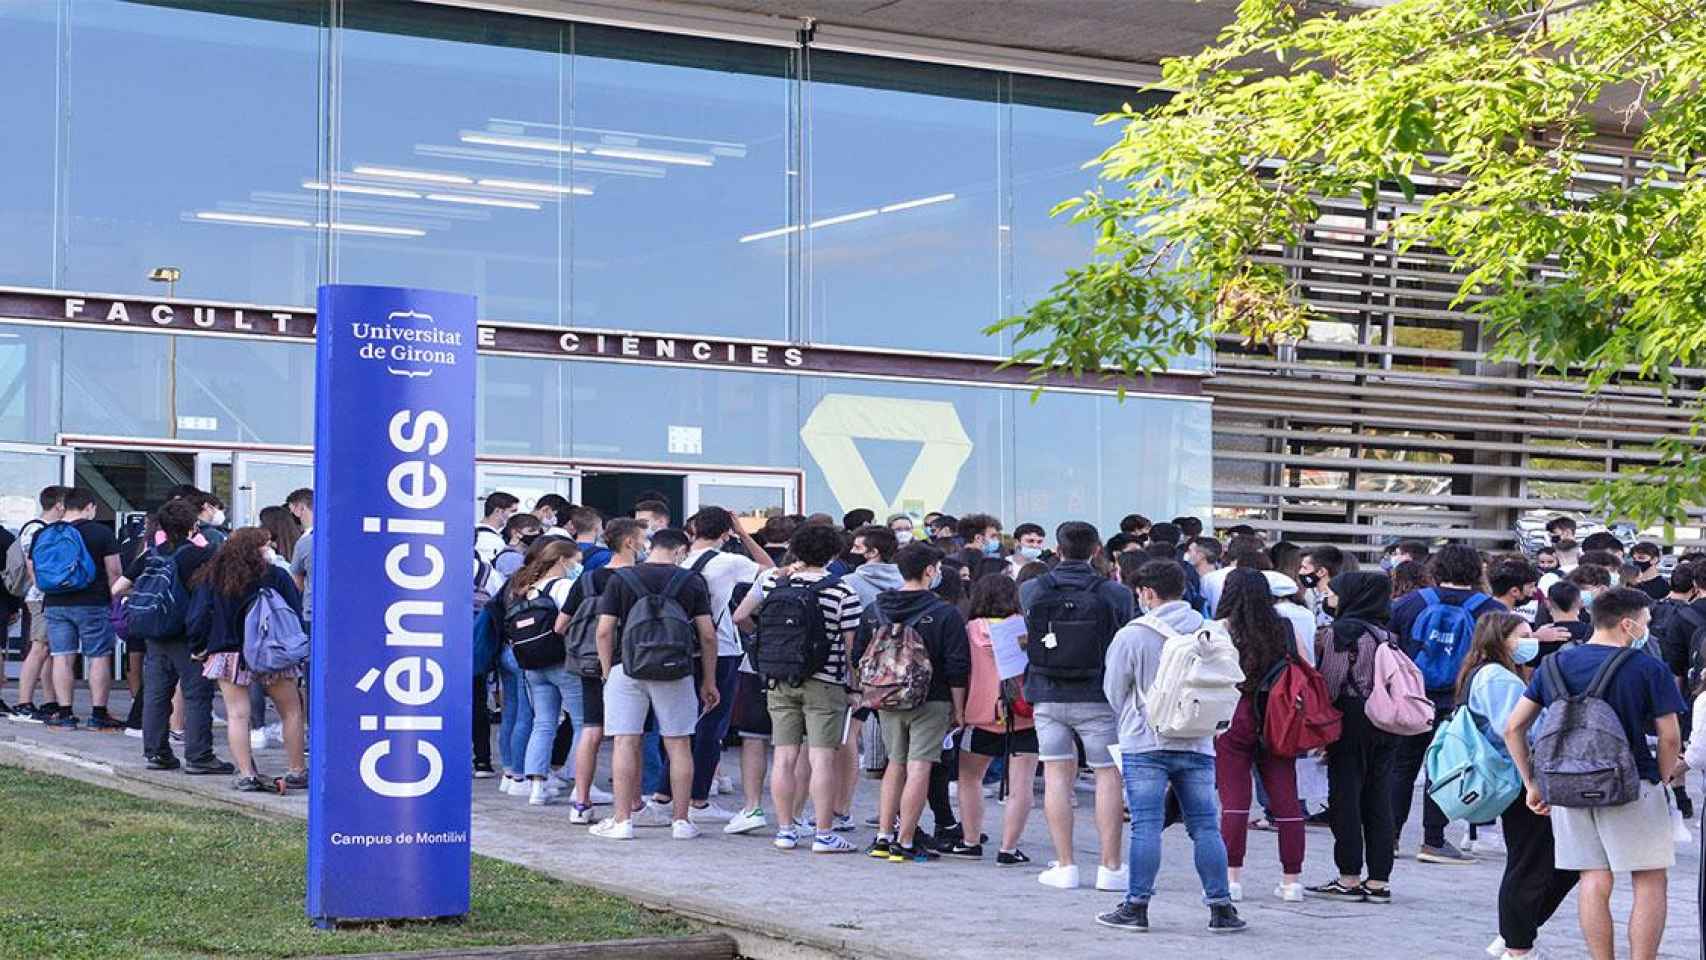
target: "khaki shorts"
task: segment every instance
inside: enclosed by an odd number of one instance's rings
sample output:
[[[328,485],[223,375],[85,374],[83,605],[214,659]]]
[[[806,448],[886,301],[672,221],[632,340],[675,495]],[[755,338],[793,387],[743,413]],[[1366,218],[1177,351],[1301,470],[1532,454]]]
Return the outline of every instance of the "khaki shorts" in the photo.
[[[767,692],[767,707],[771,722],[771,739],[774,746],[798,746],[803,742],[810,748],[838,748],[844,743],[848,729],[849,703],[847,692],[842,685],[809,678],[798,686],[778,684]]]
[[[28,640],[33,643],[47,644],[48,640],[46,621],[43,610],[43,603],[39,600],[27,601],[26,605],[30,620],[30,626]]]
[[[1555,867],[1561,870],[1607,870],[1618,872],[1670,869],[1677,864],[1670,815],[1670,793],[1664,787],[1642,781],[1639,800],[1618,806],[1595,808],[1551,808],[1551,818],[1555,839]]]
[[[880,728],[886,751],[891,762],[940,762],[944,742],[951,724],[951,708],[949,703],[942,701],[930,701],[912,710],[903,711],[885,710],[879,711]]]

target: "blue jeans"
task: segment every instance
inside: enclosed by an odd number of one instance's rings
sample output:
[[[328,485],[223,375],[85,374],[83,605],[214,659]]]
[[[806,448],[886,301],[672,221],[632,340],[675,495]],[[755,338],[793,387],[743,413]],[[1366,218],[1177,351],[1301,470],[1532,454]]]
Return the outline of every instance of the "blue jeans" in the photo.
[[[578,742],[584,722],[582,684],[579,674],[563,666],[541,670],[525,670],[525,685],[533,712],[531,732],[527,741],[524,764],[525,774],[530,777],[544,777],[549,771],[552,748],[562,712],[566,708],[574,725],[574,739]],[[573,743],[569,753],[573,756]]]
[[[533,724],[533,711],[529,697],[525,690],[525,673],[515,660],[511,648],[505,644],[500,655],[498,671],[503,700],[499,742],[501,764],[507,772],[519,775],[522,771]]]
[[[1184,820],[1194,846],[1194,863],[1204,891],[1204,902],[1210,906],[1230,903],[1227,854],[1219,830],[1219,812],[1214,757],[1190,751],[1156,751],[1123,754],[1123,777],[1131,819],[1131,834],[1127,901],[1144,905],[1151,899],[1160,864],[1165,792],[1169,784],[1180,804]]]
[[[718,657],[717,686],[721,698],[717,707],[700,717],[691,741],[694,766],[691,799],[696,802],[707,800],[714,775],[722,753],[722,742],[727,733],[732,712],[735,686],[741,655]],[[654,744],[658,761],[656,792],[669,794],[670,766],[667,754],[661,750],[661,738],[654,732],[646,734],[646,744]]]

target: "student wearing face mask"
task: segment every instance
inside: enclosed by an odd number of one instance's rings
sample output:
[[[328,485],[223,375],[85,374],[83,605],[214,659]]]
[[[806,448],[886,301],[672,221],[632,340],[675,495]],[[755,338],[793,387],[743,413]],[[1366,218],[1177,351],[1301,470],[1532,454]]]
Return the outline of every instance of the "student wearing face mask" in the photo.
[[[1033,523],[1022,523],[1013,530],[1015,549],[1009,559],[1010,575],[1015,576],[1024,565],[1033,562],[1048,562],[1053,559],[1053,555],[1045,549],[1046,533],[1040,525]]]
[[[539,540],[544,531],[545,523],[532,513],[518,513],[506,521],[502,534],[506,545],[489,563],[505,579],[512,577],[523,565],[528,549]]]
[[[971,514],[959,520],[955,527],[955,535],[964,544],[957,557],[966,568],[975,569],[983,558],[1000,558],[1002,553],[1001,531],[1002,526],[998,518],[985,514]]]
[[[914,524],[912,518],[906,514],[895,514],[888,518],[886,526],[894,533],[898,546],[903,547],[914,541]]]
[[[1630,552],[1631,562],[1637,573],[1634,579],[1625,584],[1645,592],[1655,602],[1665,599],[1670,593],[1669,581],[1662,574],[1659,568],[1661,550],[1656,544],[1643,541],[1635,545]]]

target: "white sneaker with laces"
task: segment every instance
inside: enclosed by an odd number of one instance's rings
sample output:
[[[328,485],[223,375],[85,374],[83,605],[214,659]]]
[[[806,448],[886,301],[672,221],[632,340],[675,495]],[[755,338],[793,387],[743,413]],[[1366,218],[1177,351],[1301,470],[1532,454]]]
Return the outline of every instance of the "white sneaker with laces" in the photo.
[[[1506,955],[1506,943],[1502,935],[1494,938],[1485,949],[1485,953],[1496,960]]]
[[[1113,892],[1126,892],[1128,888],[1128,868],[1123,866],[1117,870],[1112,870],[1098,865],[1097,872],[1096,889],[1100,891]]]
[[[141,729],[137,728],[127,727],[124,731],[124,736],[140,739],[143,737],[143,733]]]
[[[853,818],[850,814],[840,814],[835,817],[833,822],[832,829],[836,832],[840,833],[853,831],[857,828]]]
[[[720,774],[713,779],[713,786],[717,794],[732,796],[735,792],[733,786],[732,780],[728,775]]]
[[[632,814],[629,822],[638,828],[667,827],[672,826],[673,818],[669,810],[649,802]]]
[[[1477,855],[1496,856],[1503,857],[1507,851],[1501,829],[1486,827],[1479,827],[1478,835],[1472,846],[1466,845],[1465,850]]]
[[[798,845],[798,836],[795,830],[791,828],[783,828],[778,830],[773,841],[775,847],[782,850],[794,850]]]
[[[571,824],[583,825],[593,822],[592,806],[581,806],[577,804],[572,806],[569,818]]]
[[[700,838],[702,834],[698,827],[688,820],[675,820],[672,825],[672,838],[676,840],[690,840]]]
[[[1304,898],[1304,889],[1302,883],[1295,883],[1289,884],[1281,883],[1274,889],[1274,895],[1279,899],[1285,902],[1302,902]]]
[[[1521,955],[1513,954],[1508,952],[1503,952],[1498,960],[1545,960],[1542,953],[1537,947],[1526,954]]]
[[[814,837],[811,849],[814,854],[831,854],[854,853],[859,849],[840,835],[832,833],[827,835],[818,835]]]
[[[528,803],[532,806],[541,806],[548,805],[557,799],[558,794],[550,789],[546,780],[530,780]]]
[[[545,779],[547,783],[553,787],[557,792],[562,792],[567,791],[570,786],[572,781],[561,777],[559,773],[549,773]]]
[[[256,750],[265,749],[267,745],[267,735],[264,729],[251,729],[250,734],[250,745],[252,750]]]
[[[1243,900],[1243,892],[1241,882],[1229,882],[1228,886],[1229,892],[1229,898],[1231,901],[1238,902]]]
[[[1048,868],[1038,875],[1038,882],[1044,885],[1058,889],[1076,889],[1080,886],[1078,866],[1074,865],[1063,865],[1055,861],[1050,861]]]
[[[737,814],[723,827],[724,832],[731,835],[744,834],[769,826],[762,807],[755,807]]]
[[[611,817],[589,827],[589,833],[596,837],[611,840],[632,840],[634,836],[632,820],[617,822]]]
[[[689,805],[689,819],[699,822],[730,822],[736,814],[732,811],[709,802],[705,806],[701,807]]]
[[[595,784],[588,787],[588,802],[594,805],[606,805],[612,803],[614,799],[613,794],[607,791],[599,789]]]
[[[498,779],[498,791],[500,794],[509,795],[512,790],[513,779],[506,774]]]

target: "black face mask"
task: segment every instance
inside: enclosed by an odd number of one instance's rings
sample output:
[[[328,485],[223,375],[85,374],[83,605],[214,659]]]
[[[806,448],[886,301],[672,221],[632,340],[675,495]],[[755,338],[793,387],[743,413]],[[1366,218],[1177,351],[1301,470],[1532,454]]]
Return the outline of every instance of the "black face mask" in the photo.
[[[1559,549],[1565,551],[1570,551],[1576,549],[1577,543],[1573,539],[1565,538],[1561,538],[1554,536],[1552,539],[1553,544]]]
[[[542,534],[538,533],[522,535],[519,539],[524,546],[531,547],[535,542],[539,540]]]
[[[1300,585],[1307,589],[1313,589],[1320,581],[1319,575],[1315,573],[1303,574],[1300,573],[1298,578]]]
[[[1654,562],[1647,560],[1634,560],[1633,565],[1643,573],[1650,569],[1654,566]]]

